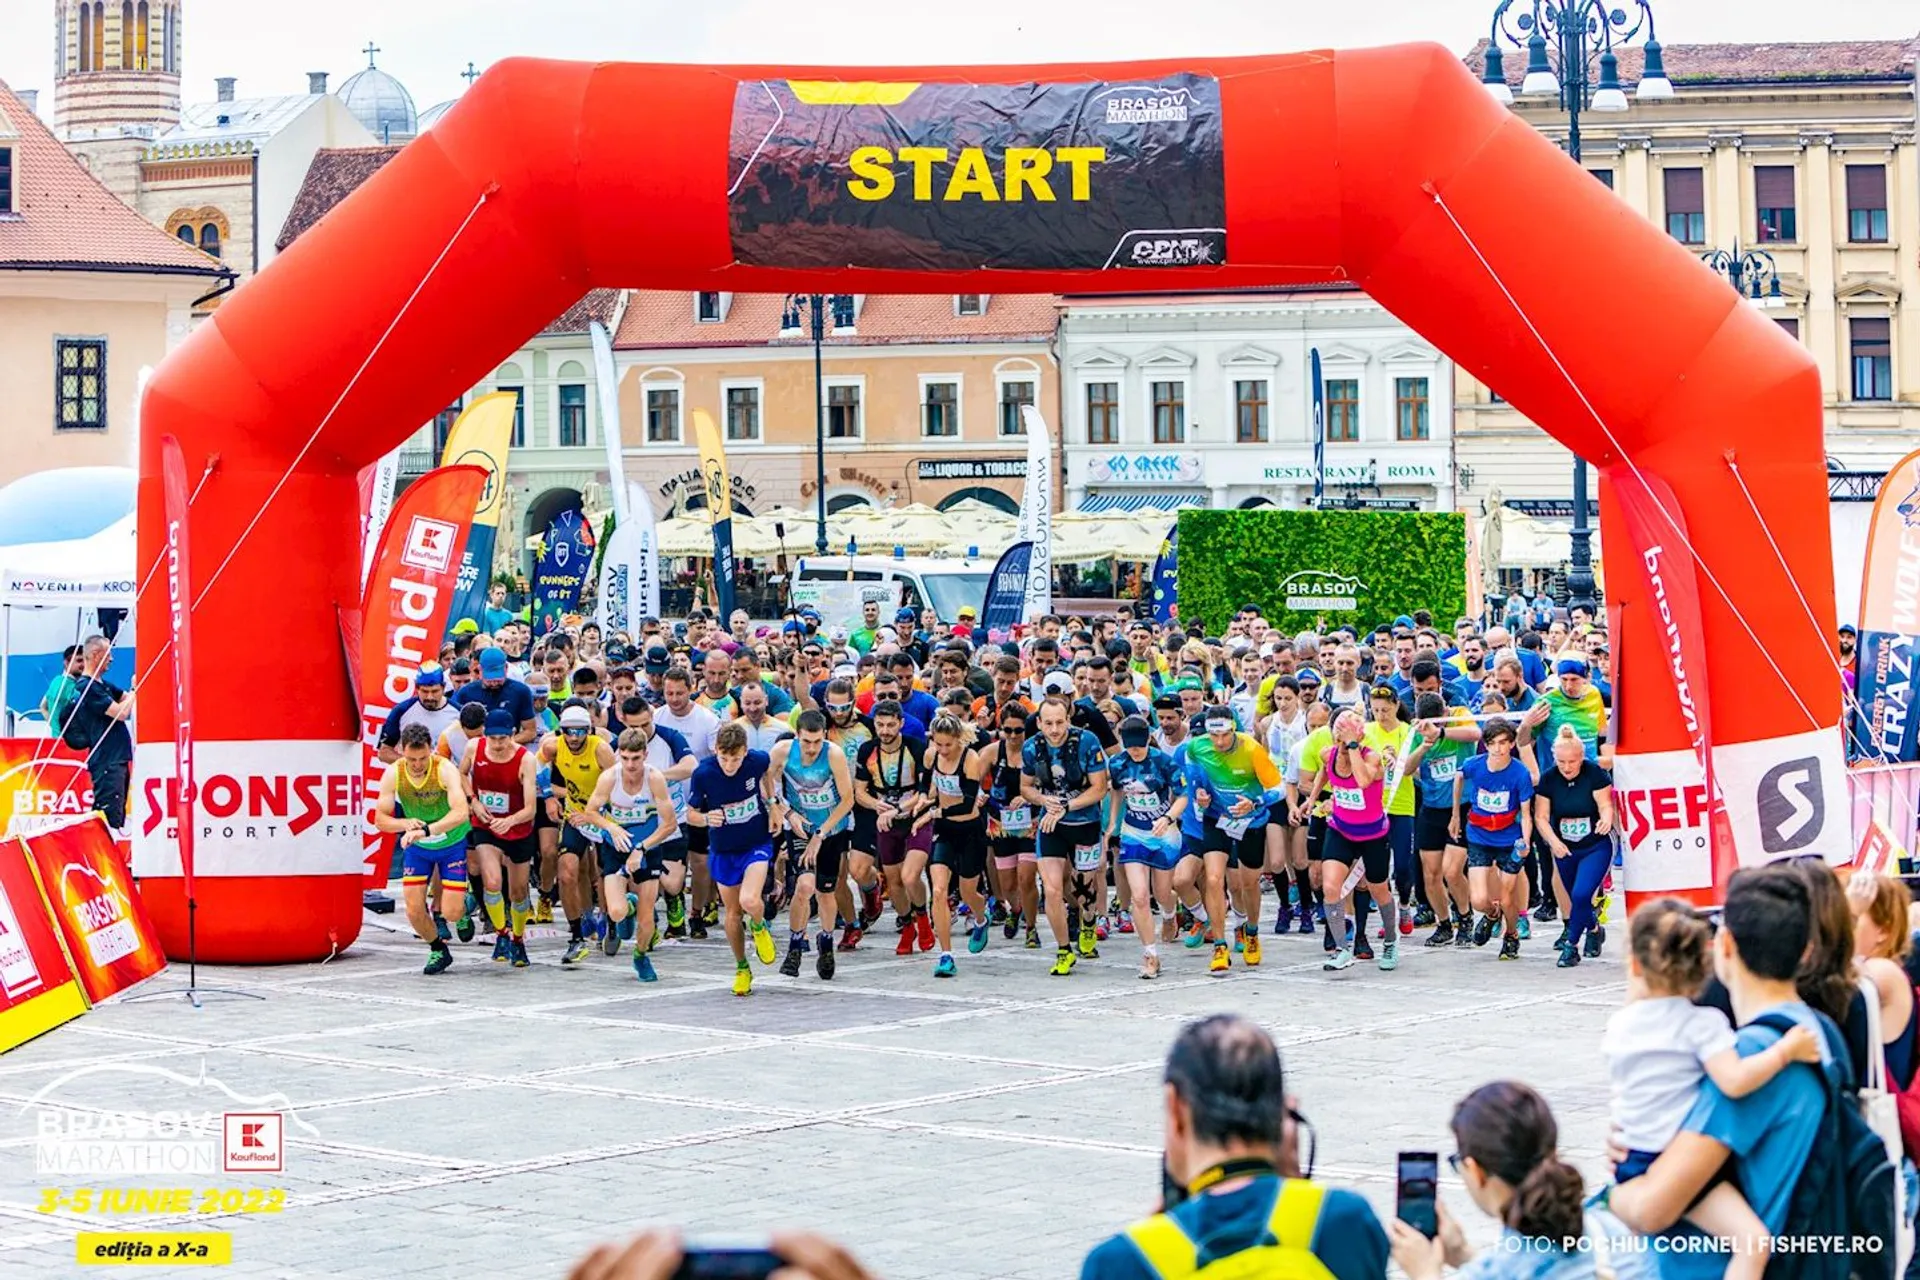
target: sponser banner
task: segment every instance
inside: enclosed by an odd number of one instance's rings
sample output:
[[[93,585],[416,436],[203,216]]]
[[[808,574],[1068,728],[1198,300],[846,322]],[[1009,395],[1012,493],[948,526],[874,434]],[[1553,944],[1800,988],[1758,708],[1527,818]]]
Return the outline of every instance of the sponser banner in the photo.
[[[745,81],[736,88],[731,129],[728,198],[734,257],[757,266],[923,270],[993,268],[1043,269],[1215,265],[1226,261],[1226,213],[1220,94],[1214,78],[1179,72],[1132,82],[1021,83],[1017,84]]]
[[[65,950],[91,1004],[97,1004],[164,970],[167,963],[155,930],[103,818],[96,813],[31,836],[16,837],[15,843],[27,849],[46,901],[63,938]],[[12,856],[0,845],[0,857]]]
[[[0,842],[0,1054],[86,1012],[88,1006],[49,917],[26,851],[18,841]]]

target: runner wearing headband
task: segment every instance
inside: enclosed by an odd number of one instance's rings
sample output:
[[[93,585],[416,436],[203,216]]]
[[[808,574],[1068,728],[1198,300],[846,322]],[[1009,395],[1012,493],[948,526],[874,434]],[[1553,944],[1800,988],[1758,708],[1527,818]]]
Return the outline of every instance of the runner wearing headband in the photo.
[[[857,804],[872,813],[878,859],[902,930],[895,954],[908,956],[917,944],[923,952],[934,949],[932,922],[927,916],[926,864],[931,851],[931,832],[914,823],[924,799],[923,762],[927,747],[924,739],[906,737],[902,731],[904,714],[899,702],[876,703],[873,715],[875,738],[861,747],[854,783]]]

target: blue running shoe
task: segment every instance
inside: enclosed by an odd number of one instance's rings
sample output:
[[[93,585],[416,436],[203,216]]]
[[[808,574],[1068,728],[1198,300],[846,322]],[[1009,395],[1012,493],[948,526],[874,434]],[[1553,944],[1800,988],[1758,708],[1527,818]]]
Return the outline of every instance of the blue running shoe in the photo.
[[[658,975],[647,953],[636,951],[633,957],[632,964],[637,979],[642,982],[652,983],[658,980]]]
[[[509,935],[503,933],[497,935],[491,958],[494,963],[507,963],[511,958],[511,939]]]
[[[956,972],[956,964],[951,954],[942,954],[934,967],[934,976],[940,978],[953,977]]]
[[[968,949],[970,953],[977,954],[985,950],[988,943],[988,925],[984,921],[973,927],[969,932]]]
[[[623,941],[631,940],[635,934],[638,908],[637,896],[629,892],[626,896],[628,907],[627,915],[619,922],[617,929],[619,938]]]

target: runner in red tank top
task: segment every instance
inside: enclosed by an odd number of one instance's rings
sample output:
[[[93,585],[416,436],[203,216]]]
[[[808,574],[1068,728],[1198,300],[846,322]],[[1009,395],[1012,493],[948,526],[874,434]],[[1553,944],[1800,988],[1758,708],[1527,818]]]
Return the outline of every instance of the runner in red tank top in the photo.
[[[497,931],[493,960],[526,968],[528,961],[524,943],[524,928],[531,913],[530,870],[537,844],[534,833],[534,818],[537,802],[536,761],[513,737],[516,727],[509,712],[499,709],[488,713],[483,743],[466,755],[465,783],[471,800],[471,853],[481,872],[485,912]],[[502,860],[506,862],[508,899],[502,896]]]

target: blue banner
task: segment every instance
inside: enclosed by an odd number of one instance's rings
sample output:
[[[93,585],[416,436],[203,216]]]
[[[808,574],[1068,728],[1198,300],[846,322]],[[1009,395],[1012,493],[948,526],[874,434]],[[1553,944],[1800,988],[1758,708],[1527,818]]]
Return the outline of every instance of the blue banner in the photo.
[[[1006,632],[1022,620],[1033,550],[1032,541],[1021,541],[1010,546],[999,559],[989,581],[987,595],[981,614],[980,624],[990,637],[997,631]]]
[[[1152,580],[1152,601],[1153,619],[1157,624],[1166,625],[1178,619],[1178,554],[1177,550],[1178,524],[1171,529],[1154,566]]]
[[[537,635],[558,629],[562,615],[578,609],[593,565],[595,543],[592,532],[579,510],[560,513],[548,528],[543,551],[536,569],[533,586],[533,629]]]
[[[1320,354],[1316,347],[1310,350],[1310,375],[1312,406],[1313,457],[1314,476],[1313,505],[1318,509],[1324,494],[1326,425],[1324,385]]]
[[[476,523],[471,525],[456,582],[456,593],[449,615],[449,625],[463,618],[470,618],[486,630],[491,570],[498,530],[495,526]]]
[[[1866,629],[1859,635],[1857,658],[1857,704],[1848,753],[1856,758],[1885,763],[1912,762],[1920,758],[1920,717],[1915,706],[1915,661],[1920,655],[1920,637]]]
[[[726,518],[716,520],[712,526],[715,553],[714,568],[716,583],[716,607],[720,626],[725,629],[735,607],[735,583],[736,565],[731,530],[731,514],[730,509]]]

